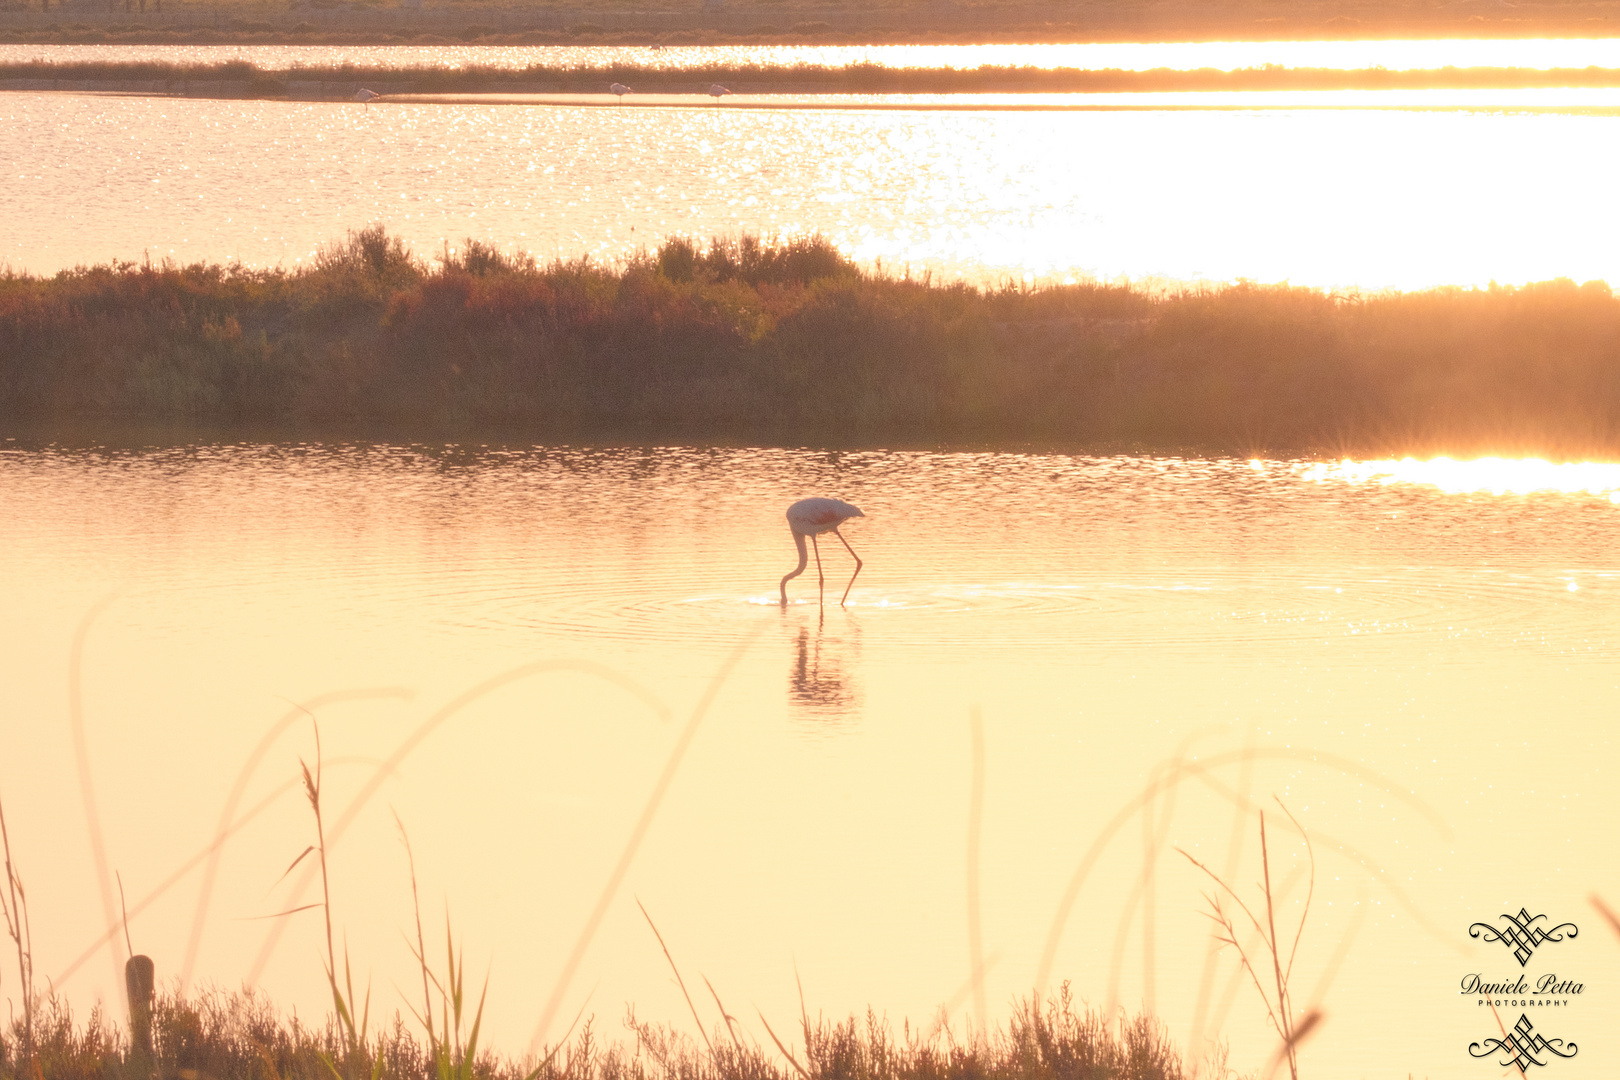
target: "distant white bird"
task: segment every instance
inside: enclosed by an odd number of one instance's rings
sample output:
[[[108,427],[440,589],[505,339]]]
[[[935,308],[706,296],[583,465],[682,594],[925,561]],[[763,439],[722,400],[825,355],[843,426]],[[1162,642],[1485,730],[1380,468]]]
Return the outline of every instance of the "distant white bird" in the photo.
[[[710,86],[707,92],[709,96],[713,97],[718,105],[719,98],[732,93],[730,90],[719,84],[715,83]]]
[[[631,88],[621,83],[615,82],[610,85],[610,92],[617,96],[621,105],[623,95],[631,91]]]
[[[849,518],[865,516],[860,509],[844,501],[822,497],[812,497],[795,502],[788,509],[786,515],[798,551],[799,561],[797,567],[782,578],[780,588],[782,606],[787,604],[786,583],[806,570],[808,558],[804,537],[809,536],[815,549],[822,600],[824,604],[824,577],[816,537],[823,532],[831,532],[837,536],[855,560],[856,568],[839,604],[844,607],[849,591],[864,564],[839,531],[839,526]]]
[[[353,100],[368,105],[372,101],[378,99],[381,95],[369,89],[361,88],[355,94]]]
[[[665,49],[664,45],[655,43],[650,47],[652,51],[657,52],[661,52]]]

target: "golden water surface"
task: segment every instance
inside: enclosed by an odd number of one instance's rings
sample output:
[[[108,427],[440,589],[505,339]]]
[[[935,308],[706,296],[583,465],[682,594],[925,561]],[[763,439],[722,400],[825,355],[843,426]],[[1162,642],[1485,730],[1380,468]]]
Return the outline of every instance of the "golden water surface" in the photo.
[[[867,266],[993,285],[1012,280],[1286,281],[1319,287],[1398,288],[1620,277],[1620,206],[1610,190],[1620,167],[1620,101],[1611,90],[1381,94],[1117,95],[1113,111],[1000,111],[1000,102],[913,102],[905,108],[758,106],[738,99],[679,108],[591,105],[383,104],[205,100],[24,92],[0,94],[0,116],[11,135],[0,146],[0,258],[10,269],[46,273],[78,264],[163,258],[296,266],[348,230],[379,220],[427,259],[471,237],[539,257],[620,259],[654,247],[666,237],[821,232]]]
[[[1545,947],[1531,966],[1587,985],[1573,1005],[1536,1012],[1538,1030],[1583,1046],[1559,1076],[1612,1076],[1612,1017],[1620,948],[1585,900],[1593,891],[1620,902],[1613,850],[1620,608],[1618,467],[1517,462],[1297,462],[1015,454],[293,445],[81,450],[8,444],[0,454],[3,731],[0,782],[17,863],[30,888],[38,969],[79,1004],[112,994],[123,942],[97,947],[122,878],[134,947],[155,957],[160,976],[234,987],[249,979],[306,1016],[323,1010],[318,912],[261,920],[315,898],[289,863],[314,837],[296,779],[321,727],[336,925],[384,1012],[412,982],[410,878],[394,815],[411,836],[428,926],[451,917],[476,975],[490,971],[489,1035],[512,1053],[560,1033],[583,1006],[610,1039],[627,1001],[641,1017],[681,1023],[687,1011],[636,900],[650,911],[690,985],[705,975],[754,1038],[795,1026],[798,973],[811,1011],[999,1021],[1015,997],[1066,977],[1093,1006],[1156,1009],[1183,1047],[1229,1038],[1236,1067],[1259,1069],[1272,1049],[1258,1001],[1230,952],[1211,952],[1202,877],[1175,848],[1197,855],[1253,901],[1260,874],[1253,808],[1268,808],[1273,878],[1289,925],[1303,916],[1305,850],[1272,799],[1280,799],[1312,836],[1317,876],[1294,975],[1296,1000],[1327,1012],[1301,1063],[1310,1077],[1496,1075],[1465,1048],[1496,1029],[1459,980],[1517,976],[1508,951],[1468,937],[1467,926],[1521,909],[1580,925],[1579,939]],[[776,594],[795,557],[782,510],[810,493],[843,497],[865,510],[843,532],[865,563],[846,608],[817,606],[815,567]],[[981,856],[968,862],[975,711],[984,731]],[[843,591],[853,564],[833,537],[821,546],[831,596]],[[970,879],[977,881],[983,946],[970,949]]]

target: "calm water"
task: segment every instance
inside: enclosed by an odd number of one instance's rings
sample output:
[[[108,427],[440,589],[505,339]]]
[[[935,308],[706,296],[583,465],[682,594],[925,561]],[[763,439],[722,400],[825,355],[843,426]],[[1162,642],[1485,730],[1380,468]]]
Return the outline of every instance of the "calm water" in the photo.
[[[430,927],[447,912],[491,983],[488,1031],[511,1052],[558,1034],[584,1005],[611,1039],[626,1001],[644,1018],[678,1020],[686,1009],[634,901],[649,909],[689,981],[703,973],[752,1031],[755,1004],[781,1033],[797,1013],[796,970],[812,1009],[980,1019],[970,971],[984,961],[983,1017],[995,1021],[1038,980],[1069,978],[1092,1005],[1155,1008],[1183,1047],[1226,1036],[1242,1070],[1263,1065],[1272,1043],[1231,956],[1210,960],[1200,878],[1172,848],[1186,848],[1246,887],[1260,876],[1252,826],[1236,822],[1233,803],[1279,796],[1313,833],[1319,869],[1295,990],[1328,1011],[1304,1063],[1310,1077],[1483,1075],[1465,1047],[1496,1030],[1458,980],[1518,971],[1510,956],[1466,937],[1468,924],[1525,908],[1583,928],[1541,967],[1588,986],[1575,1006],[1535,1014],[1540,1031],[1584,1046],[1559,1075],[1607,1078],[1620,949],[1584,901],[1593,890],[1620,902],[1613,858],[1620,469],[1501,464],[1260,462],[1049,455],[286,446],[83,452],[2,445],[0,792],[32,899],[38,967],[79,1004],[113,993],[118,972],[96,939],[117,894],[98,877],[75,760],[70,686],[82,687],[84,739],[108,864],[124,880],[134,942],[167,976],[236,987],[246,978],[307,1013],[324,1009],[316,919],[259,920],[311,898],[281,872],[312,836],[294,780],[315,746],[303,703],[320,718],[333,846],[335,917],[385,1011],[409,984],[409,878],[391,810],[410,831]],[[347,229],[380,219],[425,255],[472,235],[543,256],[621,258],[671,233],[825,232],[856,258],[982,282],[1014,277],[1248,278],[1369,287],[1601,277],[1620,282],[1619,131],[1610,99],[1586,93],[1405,98],[1117,96],[1106,111],[992,111],[1002,99],[913,108],[587,106],[219,102],[34,93],[1,95],[0,260],[28,271],[150,255],[293,266]],[[1523,64],[1620,66],[1616,43],[1479,42],[897,50],[740,50],[701,59],[1178,66]],[[866,562],[846,610],[813,605],[813,567],[778,607],[775,584],[795,559],[781,510],[804,494],[837,494],[867,511],[845,531]],[[554,50],[166,49],[162,58],[515,64],[556,62]],[[967,848],[973,711],[983,716],[982,958],[969,952]],[[1287,918],[1299,918],[1301,852],[1272,821]],[[223,820],[238,824],[212,872],[201,858]],[[849,556],[827,544],[828,591],[842,592]],[[643,836],[634,829],[672,761],[676,771]],[[1165,777],[1150,818],[1120,813]],[[1101,853],[1070,907],[1064,898],[1093,844]]]
[[[959,1025],[974,1017],[966,902],[971,710],[983,714],[982,916],[990,1019],[1038,977],[1067,884],[1093,842],[1109,841],[1058,933],[1049,970],[1094,1004],[1156,1007],[1183,1045],[1221,1031],[1246,1071],[1270,1052],[1256,1002],[1228,956],[1205,985],[1204,884],[1173,846],[1230,871],[1243,890],[1260,875],[1251,825],[1234,851],[1232,798],[1282,799],[1314,834],[1319,876],[1295,975],[1298,1001],[1319,995],[1329,1020],[1305,1054],[1309,1076],[1475,1077],[1490,1070],[1464,1047],[1495,1031],[1487,1012],[1455,992],[1462,974],[1518,972],[1505,950],[1468,939],[1467,925],[1527,906],[1582,930],[1542,967],[1588,985],[1576,1006],[1536,1014],[1538,1029],[1584,1047],[1559,1075],[1608,1077],[1619,948],[1583,900],[1593,890],[1620,901],[1613,725],[1620,610],[1620,469],[868,452],[241,446],[138,452],[1,451],[4,731],[0,788],[34,908],[39,969],[81,1003],[114,986],[108,954],[91,949],[104,912],[77,779],[68,706],[73,634],[93,612],[82,650],[83,730],[109,865],[123,876],[135,947],[156,957],[162,977],[183,972],[199,910],[200,867],[165,887],[210,840],[227,804],[249,818],[223,852],[189,976],[233,987],[253,975],[282,1003],[322,1009],[317,919],[300,916],[270,945],[263,916],[311,898],[280,875],[312,834],[294,779],[315,748],[302,701],[320,717],[330,823],[378,776],[379,787],[332,845],[335,917],[385,1010],[408,985],[409,878],[390,809],[410,832],[430,927],[449,909],[475,971],[488,967],[495,1043],[521,1051],[555,999],[554,1037],[586,1000],[609,1038],[627,1000],[646,1018],[681,1019],[686,1009],[634,901],[647,905],[689,982],[703,973],[756,1038],[755,1003],[780,1033],[797,1015],[796,967],[812,1010],[880,1009],[918,1021],[944,1005]],[[812,567],[784,611],[773,600],[794,555],[781,510],[807,493],[838,494],[867,511],[844,531],[866,563],[846,609],[816,607]],[[695,734],[572,979],[561,975],[656,783],[696,715]],[[1154,802],[1156,831],[1118,812],[1179,761],[1205,768]],[[1273,870],[1298,918],[1301,852],[1273,818]],[[829,543],[829,590],[848,580],[848,554]]]
[[[1227,70],[1275,64],[1291,67],[1360,68],[1518,67],[1549,68],[1620,67],[1620,38],[1585,39],[1409,40],[1042,44],[715,46],[673,45],[657,51],[643,46],[474,45],[374,46],[336,45],[0,45],[0,63],[37,60],[112,61],[148,60],[199,63],[247,59],[267,68],[335,64],[456,67],[473,65],[522,68],[532,65],[601,66],[620,63],[677,68],[701,64],[816,65],[838,66],[865,62],[894,67],[976,67],[983,65],[1141,70],[1215,68]]]
[[[346,230],[381,220],[426,256],[470,236],[542,256],[622,258],[672,235],[823,232],[861,261],[988,284],[1012,278],[1250,279],[1371,288],[1598,278],[1620,281],[1620,207],[1610,189],[1620,166],[1620,118],[1608,91],[1411,98],[1412,108],[1308,108],[1308,104],[1402,104],[1386,98],[1134,95],[1125,110],[1076,112],[774,108],[656,108],[535,105],[239,102],[45,93],[0,94],[0,165],[13,180],[0,189],[0,261],[41,274],[77,264],[150,257],[295,265]],[[1185,109],[1204,100],[1227,109]]]

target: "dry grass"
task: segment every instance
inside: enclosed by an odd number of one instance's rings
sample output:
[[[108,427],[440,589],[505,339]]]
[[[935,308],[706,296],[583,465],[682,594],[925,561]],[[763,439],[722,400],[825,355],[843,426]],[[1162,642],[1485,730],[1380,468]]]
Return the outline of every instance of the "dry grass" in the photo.
[[[5,821],[3,802],[0,802],[0,843],[3,847],[6,880],[0,890],[0,913],[5,923],[7,933],[15,945],[22,1015],[13,1025],[17,1047],[14,1055],[20,1063],[36,1062],[34,1013],[32,941],[26,893],[13,861],[8,828]],[[3,1042],[0,1042],[0,1060],[4,1059]]]
[[[15,867],[0,805],[0,835],[7,862],[0,907],[17,951],[18,988],[13,992],[22,1007],[0,1031],[0,1080],[235,1080],[650,1080],[1182,1080],[1179,1055],[1156,1019],[1127,1020],[1076,1009],[1068,984],[1043,1008],[1036,999],[1019,1004],[1005,1030],[975,1032],[959,1040],[943,1017],[925,1031],[905,1023],[900,1034],[875,1012],[839,1023],[802,1015],[802,1047],[797,1054],[770,1032],[776,1055],[754,1042],[706,981],[722,1019],[712,1039],[689,998],[702,1045],[670,1026],[639,1021],[631,1008],[625,1018],[626,1039],[604,1045],[589,1022],[523,1063],[478,1047],[484,996],[473,1009],[464,991],[464,965],[446,923],[447,964],[442,979],[428,961],[418,908],[414,951],[423,979],[423,1011],[416,1014],[423,1040],[399,1016],[373,1033],[350,980],[337,978],[321,790],[322,770],[317,727],[314,765],[303,764],[303,786],[316,824],[316,840],[292,864],[314,856],[322,877],[320,908],[327,924],[325,965],[334,1010],[318,1027],[282,1014],[258,992],[207,989],[188,997],[174,990],[158,993],[151,1010],[152,1059],[133,1046],[126,1031],[97,1008],[80,1021],[63,998],[34,985],[25,892]],[[679,979],[673,958],[659,935],[658,942]]]
[[[445,1042],[424,1042],[397,1017],[356,1049],[342,1020],[333,1015],[317,1028],[283,1015],[258,993],[207,990],[188,998],[160,993],[152,1017],[159,1074],[167,1080],[332,1080],[334,1065],[383,1080],[1182,1080],[1182,1060],[1157,1021],[1144,1017],[1116,1021],[1076,1006],[1066,985],[1056,999],[1041,1006],[1030,1000],[1020,1004],[1006,1027],[973,1039],[960,1039],[944,1024],[896,1029],[875,1012],[838,1022],[804,1019],[804,1044],[789,1058],[753,1043],[737,1024],[719,1026],[711,1048],[666,1025],[648,1023],[627,1012],[624,1039],[604,1044],[589,1022],[537,1063],[523,1063],[463,1042],[461,1058],[443,1056]],[[19,1054],[19,1020],[0,1036],[0,1080],[135,1080],[125,1033],[98,1010],[79,1020],[61,998],[41,997],[35,1055],[28,1059]]]
[[[1184,850],[1180,852],[1215,884],[1217,891],[1206,896],[1210,917],[1217,927],[1216,942],[1234,949],[1263,1003],[1270,1024],[1279,1038],[1279,1048],[1268,1074],[1286,1061],[1291,1080],[1298,1080],[1298,1048],[1322,1020],[1323,1012],[1314,1009],[1297,1015],[1291,992],[1293,969],[1308,915],[1315,885],[1315,861],[1309,838],[1300,824],[1279,800],[1278,804],[1304,840],[1309,866],[1309,880],[1298,926],[1290,943],[1278,935],[1276,905],[1264,813],[1259,813],[1259,831],[1262,868],[1261,894],[1263,921],[1228,882]],[[1242,933],[1222,900],[1223,894],[1235,903],[1260,943],[1263,953],[1254,957],[1245,945],[1246,933]]]

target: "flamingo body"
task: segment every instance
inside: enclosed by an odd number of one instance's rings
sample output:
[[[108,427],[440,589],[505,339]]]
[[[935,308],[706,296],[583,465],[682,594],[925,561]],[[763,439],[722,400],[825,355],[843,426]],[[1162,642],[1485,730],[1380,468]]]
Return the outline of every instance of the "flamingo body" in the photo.
[[[814,497],[797,501],[788,508],[786,515],[799,556],[798,566],[782,578],[780,589],[782,605],[787,604],[786,583],[806,570],[809,556],[804,537],[809,536],[815,549],[819,580],[824,602],[824,579],[816,536],[829,531],[837,535],[856,562],[856,568],[839,604],[844,607],[849,591],[864,564],[839,531],[839,526],[848,519],[865,516],[859,508],[841,500],[822,497]]]
[[[835,530],[842,522],[850,518],[865,516],[859,508],[841,500],[822,497],[814,497],[797,501],[788,508],[786,516],[792,530],[795,534],[812,535]]]
[[[356,93],[353,100],[366,104],[382,96],[376,92],[366,88],[361,88]]]
[[[729,89],[717,83],[711,85],[707,91],[708,95],[716,99],[716,105],[719,98],[732,93]],[[822,501],[837,502],[837,500],[805,500],[808,501]],[[840,505],[848,506],[850,504],[845,503]]]
[[[615,81],[610,87],[610,92],[616,95],[622,103],[623,94],[631,92],[631,88]]]

